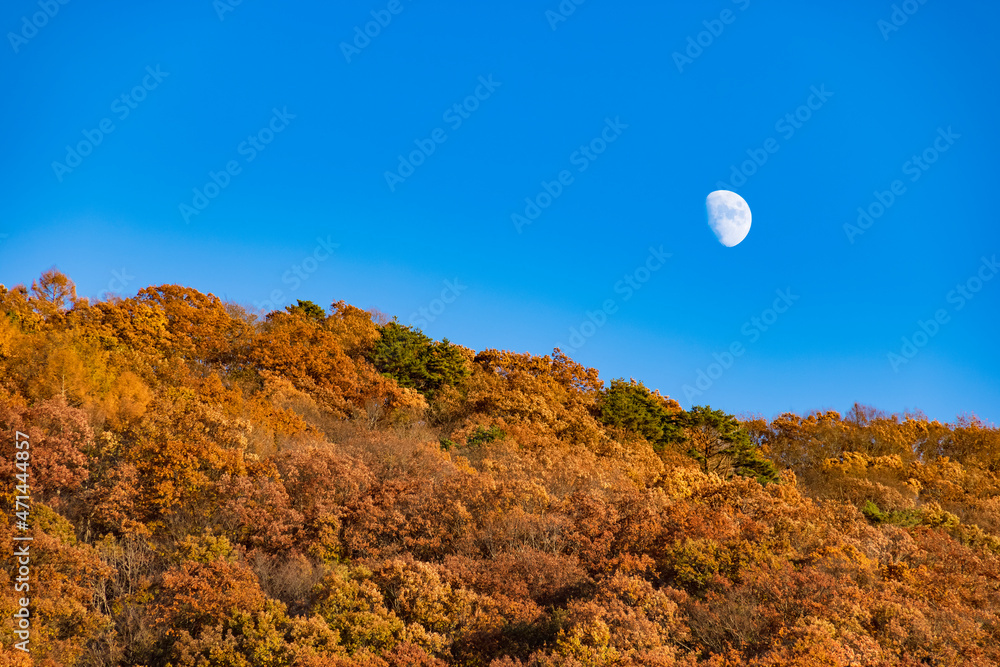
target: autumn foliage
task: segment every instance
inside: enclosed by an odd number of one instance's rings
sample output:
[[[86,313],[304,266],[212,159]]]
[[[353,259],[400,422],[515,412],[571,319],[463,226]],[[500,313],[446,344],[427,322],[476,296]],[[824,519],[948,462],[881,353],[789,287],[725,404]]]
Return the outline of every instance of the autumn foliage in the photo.
[[[850,412],[737,418],[704,405],[689,409],[634,380],[605,381],[558,350],[546,356],[464,348],[337,301],[326,310],[308,301],[262,316],[189,288],[168,284],[95,304],[78,296],[70,278],[50,270],[31,286],[0,290],[0,480],[8,509],[0,521],[0,540],[13,544],[14,431],[29,433],[32,442],[33,630],[30,657],[12,649],[15,560],[5,549],[0,587],[0,665],[393,667],[406,665],[531,666],[992,666],[1000,664],[1000,430],[969,415],[946,425],[917,414],[889,415],[858,404]]]

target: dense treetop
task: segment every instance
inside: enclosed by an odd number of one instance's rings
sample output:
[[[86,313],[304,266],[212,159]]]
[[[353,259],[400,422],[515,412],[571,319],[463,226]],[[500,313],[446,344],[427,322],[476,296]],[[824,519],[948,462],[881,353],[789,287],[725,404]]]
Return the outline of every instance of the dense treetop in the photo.
[[[998,665],[1000,661],[1000,432],[971,415],[945,425],[918,414],[890,415],[858,404],[848,413],[737,417],[703,405],[688,410],[635,380],[604,381],[557,349],[547,356],[466,348],[338,301],[325,308],[307,301],[262,316],[187,287],[165,285],[143,289],[133,298],[94,302],[79,298],[71,279],[53,269],[28,286],[0,287],[0,469],[7,511],[0,523],[0,540],[13,544],[16,430],[31,440],[32,630],[30,656],[12,648],[16,561],[8,548],[0,573],[0,665],[167,666],[607,665],[694,666]]]

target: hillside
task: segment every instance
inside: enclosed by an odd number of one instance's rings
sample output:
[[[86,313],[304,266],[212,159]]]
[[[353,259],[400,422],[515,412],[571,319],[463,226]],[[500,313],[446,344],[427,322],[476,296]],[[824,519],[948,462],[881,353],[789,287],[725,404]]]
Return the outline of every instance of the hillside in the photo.
[[[176,284],[145,288],[134,299],[80,300],[69,277],[50,270],[31,286],[0,287],[0,440],[5,508],[0,537],[6,545],[0,576],[0,665],[347,666],[461,665],[832,666],[999,665],[1000,646],[1000,431],[970,416],[948,424],[856,405],[850,412],[736,418],[707,406],[688,409],[633,380],[606,382],[556,349],[548,356],[464,348],[339,301],[325,309],[309,302],[261,316]],[[30,598],[28,619],[17,619],[23,598]],[[15,648],[28,635],[30,654]],[[26,543],[31,556],[14,555]]]

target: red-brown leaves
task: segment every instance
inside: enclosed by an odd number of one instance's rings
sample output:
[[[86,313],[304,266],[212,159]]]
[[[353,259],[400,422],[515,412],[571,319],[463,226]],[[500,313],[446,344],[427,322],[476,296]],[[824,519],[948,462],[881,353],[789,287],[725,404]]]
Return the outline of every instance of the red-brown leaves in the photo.
[[[747,420],[752,437],[785,471],[778,485],[706,475],[682,451],[654,450],[643,434],[599,421],[602,384],[596,374],[557,351],[551,356],[460,349],[473,373],[429,399],[379,374],[367,360],[380,334],[369,313],[337,301],[328,317],[314,309],[272,313],[266,322],[191,288],[163,286],[91,306],[75,297],[69,280],[52,272],[30,290],[0,288],[0,455],[10,505],[14,430],[30,434],[37,628],[36,664],[259,665],[314,667],[615,665],[749,667],[998,665],[1000,654],[1000,431],[971,417],[952,425],[865,409]],[[1,571],[0,610],[15,609],[11,558]],[[0,629],[0,664],[9,657],[10,631]],[[10,518],[0,520],[0,538],[12,542]]]
[[[79,490],[89,476],[87,452],[93,445],[93,432],[84,411],[69,406],[60,395],[27,408],[15,400],[0,398],[0,428],[5,435],[0,442],[0,452],[7,463],[4,467],[3,478],[11,489],[14,484],[14,431],[20,431],[29,434],[30,460],[28,467],[29,483],[36,499],[42,500]]]

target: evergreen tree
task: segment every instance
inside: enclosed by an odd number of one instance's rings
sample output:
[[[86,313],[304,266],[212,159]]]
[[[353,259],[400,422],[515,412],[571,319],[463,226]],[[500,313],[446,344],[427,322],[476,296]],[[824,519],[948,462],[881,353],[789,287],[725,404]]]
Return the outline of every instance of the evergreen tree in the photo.
[[[445,385],[458,386],[469,373],[466,361],[460,350],[445,339],[439,342],[434,341],[418,330],[392,321],[381,327],[381,336],[370,353],[369,361],[383,374],[394,379],[400,386],[414,388],[428,395]]]
[[[662,451],[671,443],[684,441],[683,428],[671,419],[672,415],[680,411],[680,406],[675,402],[663,397],[657,392],[652,392],[641,383],[634,380],[615,379],[611,381],[609,388],[604,392],[599,405],[600,419],[605,425],[628,430],[640,435],[650,442],[657,451]]]
[[[721,410],[713,410],[708,406],[694,406],[690,411],[672,416],[671,421],[684,428],[689,447],[689,454],[699,462],[704,473],[715,472],[726,478],[736,475],[755,478],[761,485],[779,480],[777,468],[752,443],[748,432],[734,417]]]
[[[298,313],[308,319],[312,319],[321,322],[325,320],[326,314],[322,307],[311,301],[297,300],[297,304],[293,306],[292,305],[285,307],[288,312],[294,314]]]

